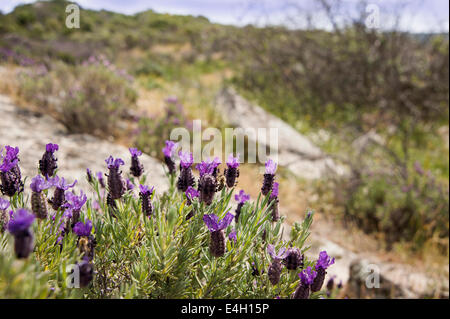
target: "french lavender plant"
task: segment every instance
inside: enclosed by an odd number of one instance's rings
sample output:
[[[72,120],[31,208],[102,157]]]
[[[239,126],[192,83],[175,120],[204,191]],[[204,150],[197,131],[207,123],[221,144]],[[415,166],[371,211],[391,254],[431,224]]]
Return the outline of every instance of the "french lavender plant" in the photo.
[[[317,275],[317,273],[309,266],[301,272],[299,273],[300,281],[300,282],[295,291],[293,295],[293,299],[308,299],[310,295],[311,290],[310,287]]]
[[[20,169],[18,165],[19,159],[18,157],[19,149],[18,147],[5,146],[6,151],[6,155],[3,157],[2,155],[2,163],[0,166],[0,178],[1,182],[0,189],[4,195],[11,197],[16,194],[21,193],[24,189],[24,185],[21,179],[21,173]],[[0,150],[0,154],[3,152]]]
[[[285,248],[281,248],[276,254],[275,248],[272,244],[268,244],[267,250],[269,254],[272,259],[272,261],[269,267],[268,272],[269,281],[274,285],[278,284],[280,280],[281,273],[282,269],[282,265],[281,260],[285,258],[287,254],[287,252]]]
[[[45,179],[40,175],[36,175],[32,180],[30,187],[32,191],[31,197],[32,211],[36,216],[37,218],[42,219],[46,219],[48,214],[47,201],[45,195],[42,191],[51,187],[53,185]]]
[[[302,268],[303,266],[303,262],[304,256],[301,254],[300,249],[291,247],[287,250],[285,257],[283,261],[285,265],[288,270],[295,270],[298,268]]]
[[[121,159],[108,158],[107,162],[109,171],[104,180],[105,188],[100,187],[104,175],[99,172],[99,183],[92,171],[86,170],[90,190],[70,188],[63,192],[64,199],[55,200],[61,203],[57,210],[48,210],[48,217],[33,223],[39,214],[43,217],[42,201],[31,198],[47,195],[47,185],[70,186],[55,174],[47,180],[42,174],[33,178],[30,188],[31,196],[23,196],[15,191],[11,198],[0,198],[1,223],[15,239],[2,241],[0,252],[0,287],[2,282],[31,282],[17,289],[0,290],[0,297],[25,298],[81,298],[319,298],[322,294],[313,292],[314,279],[332,263],[322,254],[318,260],[309,260],[302,255],[314,214],[309,212],[300,223],[294,223],[287,243],[284,238],[282,222],[272,223],[271,197],[260,194],[253,200],[243,191],[235,191],[234,187],[212,188],[222,176],[225,185],[226,177],[218,171],[220,160],[210,159],[199,164],[200,180],[196,189],[192,171],[192,154],[186,153],[180,156],[180,177],[175,170],[168,177],[170,187],[157,196],[153,187],[143,185],[147,172],[142,172],[140,184],[130,178],[135,187],[134,191],[127,191],[126,179],[121,176],[120,167],[125,164]],[[80,287],[89,289],[68,289],[65,279],[68,265],[77,265]],[[16,150],[11,148],[6,162],[17,165]],[[179,178],[186,187],[184,192],[178,191],[174,184]],[[111,210],[111,193],[121,201]],[[231,213],[234,198],[239,207],[236,211],[237,218]],[[24,263],[15,263],[16,258],[28,258],[33,251],[33,256]],[[277,185],[272,183],[271,193],[276,196]],[[227,163],[235,166],[236,157]],[[172,158],[174,151],[166,153]],[[5,238],[7,234],[0,234],[0,238]],[[300,271],[300,283],[297,275]]]
[[[200,201],[207,205],[211,205],[217,188],[217,183],[216,179],[213,174],[215,169],[217,168],[217,162],[205,162],[203,161],[195,167],[199,170],[200,176],[198,187]]]
[[[320,291],[323,285],[326,274],[326,269],[333,264],[334,264],[335,260],[336,259],[329,257],[326,251],[321,251],[319,254],[319,258],[316,263],[315,268],[317,275],[311,285],[311,291],[314,292]]]
[[[277,169],[277,165],[272,159],[268,159],[265,164],[265,172],[264,176],[263,185],[261,189],[261,192],[265,197],[272,189],[275,177],[275,173]]]
[[[129,149],[131,156],[131,161],[130,172],[133,176],[138,177],[139,177],[143,174],[144,170],[142,162],[141,164],[138,157],[142,155],[142,152],[136,148],[129,148]]]
[[[278,195],[278,191],[279,183],[275,182],[273,184],[272,191],[271,195],[269,197],[269,201],[273,203],[271,207],[271,211],[272,219],[273,222],[277,222],[280,218],[278,207],[279,202]]]
[[[210,244],[209,246],[211,255],[218,257],[222,257],[225,252],[225,236],[222,230],[229,226],[233,219],[233,215],[228,212],[223,219],[219,221],[218,215],[212,214],[203,216],[203,221],[207,226],[210,232]]]
[[[154,191],[154,186],[150,189],[148,186],[144,185],[139,185],[139,189],[140,189],[139,195],[141,199],[141,206],[143,214],[147,217],[151,217],[153,210],[153,206],[151,202],[151,197]]]
[[[235,199],[238,203],[235,213],[235,222],[237,223],[239,219],[240,213],[241,215],[241,210],[245,203],[250,200],[250,195],[246,194],[245,194],[244,190],[240,190],[239,194],[237,194],[235,195]]]
[[[27,211],[26,209],[18,209],[13,215],[12,213],[11,219],[8,224],[8,230],[14,237],[14,248],[17,258],[27,258],[34,249],[34,237],[32,232],[30,228],[33,222],[34,222],[35,216]]]
[[[39,169],[42,175],[46,177],[47,179],[53,176],[53,175],[57,168],[57,159],[54,154],[59,148],[58,144],[55,144],[49,143],[47,144],[46,145],[46,150],[43,155],[41,159],[40,161],[39,159]]]
[[[179,191],[184,192],[188,189],[189,186],[194,186],[195,184],[195,180],[192,171],[191,166],[193,163],[193,154],[188,152],[184,152],[180,151],[179,153],[180,161],[180,174],[177,183],[177,187]]]
[[[80,195],[78,196],[74,194],[74,193],[70,191],[66,191],[65,195],[66,201],[66,203],[64,204],[66,216],[70,219],[70,223],[72,228],[76,225],[75,224],[79,222],[81,210],[84,205],[87,201],[87,197],[85,193],[81,190],[80,191]]]
[[[224,175],[226,179],[226,184],[228,188],[230,188],[234,187],[237,183],[237,179],[239,176],[239,154],[235,157],[231,154],[230,154],[226,163],[227,167],[224,172]]]
[[[52,199],[48,200],[54,210],[57,210],[65,205],[66,202],[65,193],[68,189],[73,187],[77,183],[76,179],[72,184],[68,184],[64,178],[62,177],[56,176],[52,178],[48,181],[52,184],[51,185],[55,187],[54,193]]]
[[[85,223],[81,222],[76,223],[74,227],[73,226],[73,231],[78,237],[77,245],[82,255],[87,258],[88,261],[92,261],[94,257],[94,251],[96,244],[95,237],[91,234],[92,230],[92,221],[88,220]]]
[[[174,174],[175,172],[175,163],[173,159],[174,154],[177,147],[178,147],[178,143],[168,140],[165,141],[165,146],[162,151],[163,151],[165,164],[166,164],[168,168],[169,174]]]
[[[120,199],[124,193],[126,189],[126,185],[125,181],[122,176],[122,172],[119,169],[121,165],[124,165],[124,161],[119,158],[115,159],[111,156],[105,161],[109,170],[109,174],[107,175],[108,179],[107,181],[110,200]]]

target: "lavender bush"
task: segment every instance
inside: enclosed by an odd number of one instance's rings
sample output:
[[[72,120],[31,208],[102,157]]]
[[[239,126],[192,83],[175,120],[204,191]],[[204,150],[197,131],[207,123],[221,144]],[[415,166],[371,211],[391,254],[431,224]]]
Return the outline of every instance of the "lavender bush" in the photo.
[[[186,192],[176,187],[180,167],[167,175],[171,184],[167,192],[159,195],[145,177],[145,169],[140,180],[132,179],[132,173],[120,168],[134,165],[112,156],[105,161],[104,172],[108,172],[108,183],[100,180],[88,168],[86,177],[91,188],[86,194],[74,183],[64,189],[64,200],[60,206],[47,206],[47,215],[35,211],[28,187],[10,197],[0,198],[0,211],[5,218],[0,219],[0,297],[5,298],[318,298],[326,295],[326,288],[312,287],[315,277],[321,272],[321,287],[325,276],[325,268],[332,264],[326,253],[322,252],[319,260],[309,260],[304,254],[313,214],[309,212],[301,223],[294,223],[289,241],[282,238],[284,216],[274,221],[271,209],[277,200],[270,191],[266,196],[261,194],[253,201],[242,191],[238,193],[233,187],[211,188],[215,195],[206,202],[199,193],[199,180],[189,186]],[[60,184],[46,179],[37,171],[31,187],[32,193],[38,193],[40,202],[48,201]],[[198,168],[217,186],[216,176],[212,172],[219,162],[215,159],[198,164]],[[79,272],[78,289],[71,286],[74,266]],[[234,196],[240,204],[238,223],[231,201]],[[181,153],[182,160],[190,159],[189,154]],[[134,186],[124,188],[125,179]]]

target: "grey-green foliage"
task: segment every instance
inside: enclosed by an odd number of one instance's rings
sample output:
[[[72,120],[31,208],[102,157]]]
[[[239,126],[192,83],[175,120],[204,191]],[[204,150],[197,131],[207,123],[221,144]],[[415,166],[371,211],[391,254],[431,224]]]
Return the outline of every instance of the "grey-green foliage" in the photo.
[[[204,214],[215,214],[222,218],[231,209],[230,200],[234,189],[224,189],[216,195],[212,204],[208,207],[194,199],[192,205],[187,205],[185,195],[177,191],[172,177],[169,192],[152,198],[154,209],[152,217],[145,217],[142,212],[139,197],[132,191],[128,191],[121,200],[116,201],[117,207],[113,217],[106,203],[105,190],[101,189],[97,180],[92,183],[92,195],[81,214],[81,220],[91,219],[93,223],[93,230],[97,243],[94,260],[95,274],[93,282],[86,288],[68,288],[66,267],[79,261],[82,257],[77,247],[76,235],[70,232],[65,235],[61,248],[56,242],[59,235],[57,228],[62,213],[58,210],[54,220],[35,221],[33,225],[36,246],[34,251],[27,260],[17,260],[14,255],[12,236],[6,232],[1,235],[0,266],[0,297],[9,298],[161,298],[274,298],[278,296],[285,299],[291,296],[299,282],[298,274],[300,270],[292,271],[283,268],[280,283],[274,286],[268,281],[267,270],[271,260],[267,252],[267,244],[272,243],[277,249],[291,245],[306,251],[305,241],[309,235],[308,229],[312,222],[312,214],[308,215],[302,223],[293,225],[290,242],[282,240],[283,218],[274,224],[271,220],[269,197],[258,197],[256,201],[247,203],[243,206],[238,224],[234,222],[224,230],[227,237],[225,256],[218,258],[209,253],[209,232],[202,218]],[[234,228],[237,233],[237,242],[228,239],[228,235]],[[29,201],[21,199],[13,201],[27,207]],[[253,276],[252,264],[259,270],[260,276]],[[192,209],[196,212],[188,221],[187,216]],[[305,260],[305,266],[314,266],[312,261]],[[145,182],[145,177],[139,181]]]

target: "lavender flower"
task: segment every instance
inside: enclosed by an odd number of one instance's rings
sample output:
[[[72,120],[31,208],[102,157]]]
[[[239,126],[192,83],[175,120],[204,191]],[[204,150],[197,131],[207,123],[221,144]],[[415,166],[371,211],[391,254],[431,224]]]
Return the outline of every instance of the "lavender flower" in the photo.
[[[51,185],[55,187],[55,189],[53,197],[49,202],[51,203],[53,210],[57,210],[64,205],[66,201],[65,196],[65,192],[70,188],[75,187],[73,186],[77,183],[76,179],[72,184],[68,184],[64,178],[60,178],[59,176],[55,176],[55,177],[50,179],[49,181]]]
[[[294,270],[300,267],[301,269],[303,266],[303,256],[298,248],[292,248],[292,247],[287,250],[286,255],[283,261],[287,269],[292,270]]]
[[[268,159],[265,164],[265,171],[263,185],[261,189],[261,193],[266,196],[272,189],[274,181],[276,169],[277,169],[277,164],[270,159]]]
[[[278,188],[279,184],[276,182],[273,183],[272,192],[269,198],[270,203],[271,202],[273,201],[271,208],[272,221],[274,222],[278,221],[280,217],[278,207],[279,200],[278,197]]]
[[[205,173],[207,174],[202,175],[199,181],[198,189],[199,191],[200,197],[200,201],[205,203],[208,206],[212,203],[215,193],[217,187],[216,180],[213,175],[209,174]]]
[[[310,294],[310,287],[317,275],[317,274],[309,265],[307,268],[302,271],[299,275],[300,279],[300,282],[293,296],[294,299],[308,299]]]
[[[93,260],[96,243],[95,236],[91,235],[92,227],[92,223],[90,220],[86,220],[87,223],[77,222],[73,228],[74,233],[78,236],[78,240],[77,244],[80,251],[88,260]]]
[[[81,210],[84,205],[87,201],[87,197],[82,190],[80,190],[80,194],[81,195],[77,196],[73,193],[69,191],[66,191],[65,194],[66,202],[64,206],[71,214],[70,219],[71,219],[71,223],[72,229],[79,220]]]
[[[196,189],[191,186],[189,186],[185,193],[187,200],[187,205],[191,205],[194,198],[198,198],[199,197],[199,193]]]
[[[43,155],[41,160],[39,162],[39,169],[40,171],[47,179],[53,176],[54,173],[57,168],[57,159],[54,155],[54,152],[58,150],[59,146],[56,144],[48,143],[46,146],[46,150]]]
[[[123,160],[119,158],[115,159],[111,156],[105,160],[109,170],[108,181],[109,194],[110,194],[112,200],[120,199],[124,193],[126,188],[126,184],[121,175],[121,171],[119,171],[120,166],[124,164]]]
[[[281,274],[282,268],[281,260],[285,258],[287,254],[287,252],[285,248],[280,249],[278,253],[277,254],[274,247],[272,244],[268,244],[267,250],[272,259],[272,262],[269,267],[268,272],[269,281],[274,285],[275,285],[279,282]]]
[[[237,178],[239,177],[239,168],[238,170],[239,164],[239,154],[235,157],[231,154],[230,154],[226,163],[227,167],[227,169],[225,169],[224,173],[226,180],[226,185],[230,188],[234,187],[237,182]]]
[[[128,179],[126,179],[126,187],[127,191],[132,191],[134,188],[135,187],[133,183]]]
[[[169,174],[171,174],[175,173],[175,163],[173,159],[174,152],[178,146],[178,145],[179,144],[169,140],[166,140],[165,143],[166,144],[162,151],[163,151],[164,156],[164,160],[168,168],[169,172]]]
[[[203,161],[199,164],[196,165],[196,169],[200,172],[200,177],[204,175],[204,174],[208,174],[213,175],[216,179],[218,171],[218,167],[221,163],[219,158],[216,156],[213,160],[209,159],[207,161]]]
[[[93,183],[93,179],[92,172],[88,167],[86,170],[87,181],[92,184]]]
[[[153,210],[153,206],[151,202],[151,195],[153,194],[154,188],[149,189],[148,186],[143,185],[139,185],[140,190],[139,194],[142,202],[142,211],[146,217],[150,217],[152,214]]]
[[[4,195],[11,197],[15,195],[14,194],[22,192],[24,188],[24,184],[21,180],[21,173],[20,169],[18,165],[19,160],[18,157],[19,148],[17,147],[5,146],[6,151],[6,155],[1,157],[3,160],[0,166],[0,176],[1,184],[0,189]]]
[[[327,253],[326,251],[321,251],[319,254],[319,258],[316,263],[315,268],[317,275],[313,282],[311,286],[311,290],[312,292],[316,292],[320,290],[322,288],[323,284],[326,274],[326,269],[333,264],[334,264],[335,260],[334,258],[330,258]]]
[[[216,257],[220,257],[224,255],[225,251],[225,236],[223,230],[232,222],[233,216],[232,214],[228,212],[223,219],[219,223],[219,218],[215,214],[205,215],[203,216],[203,220],[207,226],[210,232],[211,237],[210,240],[210,246],[209,246],[211,254]]]
[[[97,172],[96,175],[100,185],[103,188],[105,188],[105,184],[103,176],[103,173],[101,172]]]
[[[89,262],[89,258],[85,258],[79,263],[77,263],[78,268],[79,272],[79,283],[81,288],[87,287],[93,279],[94,273],[94,266]]]
[[[13,235],[15,240],[14,245],[15,253],[17,258],[27,258],[32,251],[34,247],[33,240],[33,236],[32,232],[30,228],[35,219],[34,215],[30,213],[25,209],[18,209],[11,217],[11,219],[8,224],[8,231]]]
[[[185,192],[188,188],[189,186],[193,186],[195,185],[195,181],[192,173],[191,166],[193,162],[193,157],[192,153],[186,152],[181,152],[180,150],[179,154],[180,160],[180,175],[177,182],[177,187],[179,191]]]
[[[240,190],[239,194],[235,195],[235,199],[238,203],[238,205],[235,212],[235,221],[237,224],[240,214],[241,214],[241,210],[244,204],[250,199],[250,195],[246,194],[245,194],[244,190]]]
[[[47,205],[47,201],[45,196],[42,190],[50,188],[52,184],[46,180],[40,175],[36,175],[32,180],[30,185],[32,192],[31,198],[32,210],[35,215],[40,219],[44,219],[47,218],[48,212]]]
[[[229,240],[231,240],[235,242],[237,241],[237,235],[236,230],[233,229],[229,234],[228,236]]]
[[[142,152],[136,148],[129,148],[132,158],[131,159],[131,164],[130,171],[132,175],[136,177],[140,177],[143,174],[144,170],[142,163],[140,163],[138,157],[142,155]]]

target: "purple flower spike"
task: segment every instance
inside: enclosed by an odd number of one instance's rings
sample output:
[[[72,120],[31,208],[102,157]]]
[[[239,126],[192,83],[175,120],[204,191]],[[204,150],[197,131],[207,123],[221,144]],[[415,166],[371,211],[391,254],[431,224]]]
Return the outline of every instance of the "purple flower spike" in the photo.
[[[287,251],[285,248],[281,248],[278,252],[279,253],[276,253],[275,248],[272,244],[269,244],[267,248],[267,250],[269,254],[272,258],[272,259],[276,259],[280,260],[285,258],[287,255]]]
[[[34,221],[35,217],[34,215],[30,213],[25,209],[18,209],[12,216],[12,217],[8,224],[8,230],[12,235],[17,236],[22,235],[20,234],[26,231],[27,231]]]
[[[172,142],[174,141],[166,140],[165,143],[165,147],[162,149],[164,156],[171,158],[173,157],[175,149],[178,147],[178,143]]]
[[[50,188],[52,185],[52,184],[44,179],[41,175],[38,175],[33,178],[31,183],[30,186],[33,192],[40,193],[42,190]]]
[[[50,143],[46,144],[46,152],[53,153],[59,149],[59,148],[58,144],[55,144]]]
[[[133,184],[128,178],[126,181],[127,190],[130,191],[134,189],[134,185]]]
[[[81,222],[76,223],[73,229],[73,230],[79,237],[86,236],[86,237],[89,236],[92,230],[92,221],[88,220],[87,220],[85,224]]]
[[[120,166],[125,164],[123,160],[119,158],[115,159],[111,156],[109,156],[105,161],[107,165],[108,169],[114,169],[112,168],[118,169]]]
[[[212,174],[214,170],[214,169],[211,164],[204,161],[200,162],[202,163],[196,165],[196,168],[199,172],[201,177],[202,176],[206,174]]]
[[[0,171],[4,172],[2,173],[6,173],[8,172],[14,167],[18,164],[18,160],[16,159],[12,160],[12,161],[5,157],[3,161],[2,165],[0,165]]]
[[[179,154],[180,159],[180,163],[183,168],[189,168],[193,163],[193,154],[189,152],[184,152],[180,151]]]
[[[39,169],[42,174],[47,178],[51,177],[54,173],[58,166],[57,165],[57,159],[54,154],[54,152],[58,150],[59,146],[56,144],[55,144],[50,143],[46,144],[46,150],[43,155],[41,159],[40,161],[39,159]]]
[[[189,186],[185,193],[186,196],[188,200],[188,205],[190,205],[193,199],[199,197],[199,193],[196,189],[191,186]]]
[[[143,173],[144,172],[144,168],[142,164],[139,160],[138,157],[142,155],[142,152],[140,151],[136,148],[130,148],[129,150],[132,156],[131,161],[130,173],[134,176],[136,177],[140,177]]]
[[[137,157],[142,155],[142,152],[136,148],[129,148],[129,149],[131,156],[135,156]]]
[[[271,196],[273,198],[278,197],[279,191],[279,183],[275,182],[273,184]]]
[[[232,221],[234,216],[229,211],[219,223],[219,218],[215,214],[205,215],[203,216],[203,220],[207,226],[210,232],[213,232],[225,229],[227,227],[230,225]]]
[[[142,210],[145,216],[149,217],[152,215],[153,209],[153,205],[152,205],[150,196],[153,194],[154,188],[149,189],[148,186],[140,184],[139,187],[140,191],[139,195],[141,199],[142,203],[141,204]]]
[[[312,270],[312,269],[309,265],[308,267],[298,274],[303,285],[311,285],[317,275],[316,271]]]
[[[141,185],[139,185],[140,193],[141,193],[145,195],[146,195],[150,196],[153,192],[154,191],[154,187],[150,188],[146,185],[139,184]]]
[[[277,165],[272,159],[268,159],[265,164],[265,173],[268,174],[274,175],[277,169]]]
[[[239,155],[238,153],[236,157],[233,157],[233,154],[230,154],[228,159],[226,163],[227,165],[227,169],[225,169],[224,173],[226,181],[227,188],[231,188],[235,186],[237,182],[237,178],[239,177],[239,168],[238,170],[239,164]]]
[[[234,154],[230,154],[226,163],[229,168],[235,168],[239,167],[239,160],[240,154],[237,154],[235,158],[233,155]]]
[[[30,227],[34,221],[35,217],[34,215],[30,213],[25,209],[18,209],[15,213],[10,216],[10,220],[7,227],[9,232],[14,236],[14,247],[15,253],[17,258],[27,258],[34,249],[34,239],[33,234]]]
[[[235,199],[238,203],[242,203],[242,204],[249,200],[250,199],[250,195],[246,194],[245,194],[244,190],[240,190],[239,194],[237,194],[235,195]]]
[[[235,242],[237,241],[237,235],[236,230],[233,229],[228,236],[229,239]]]
[[[1,198],[0,199],[0,210],[6,211],[5,210],[10,206],[10,202],[8,200]]]
[[[321,251],[319,254],[319,258],[315,266],[316,270],[319,268],[326,269],[333,264],[334,264],[335,260],[335,258],[331,258],[328,255],[326,251]]]
[[[92,173],[92,171],[88,168],[86,168],[86,173],[88,182],[91,183],[93,182]]]

